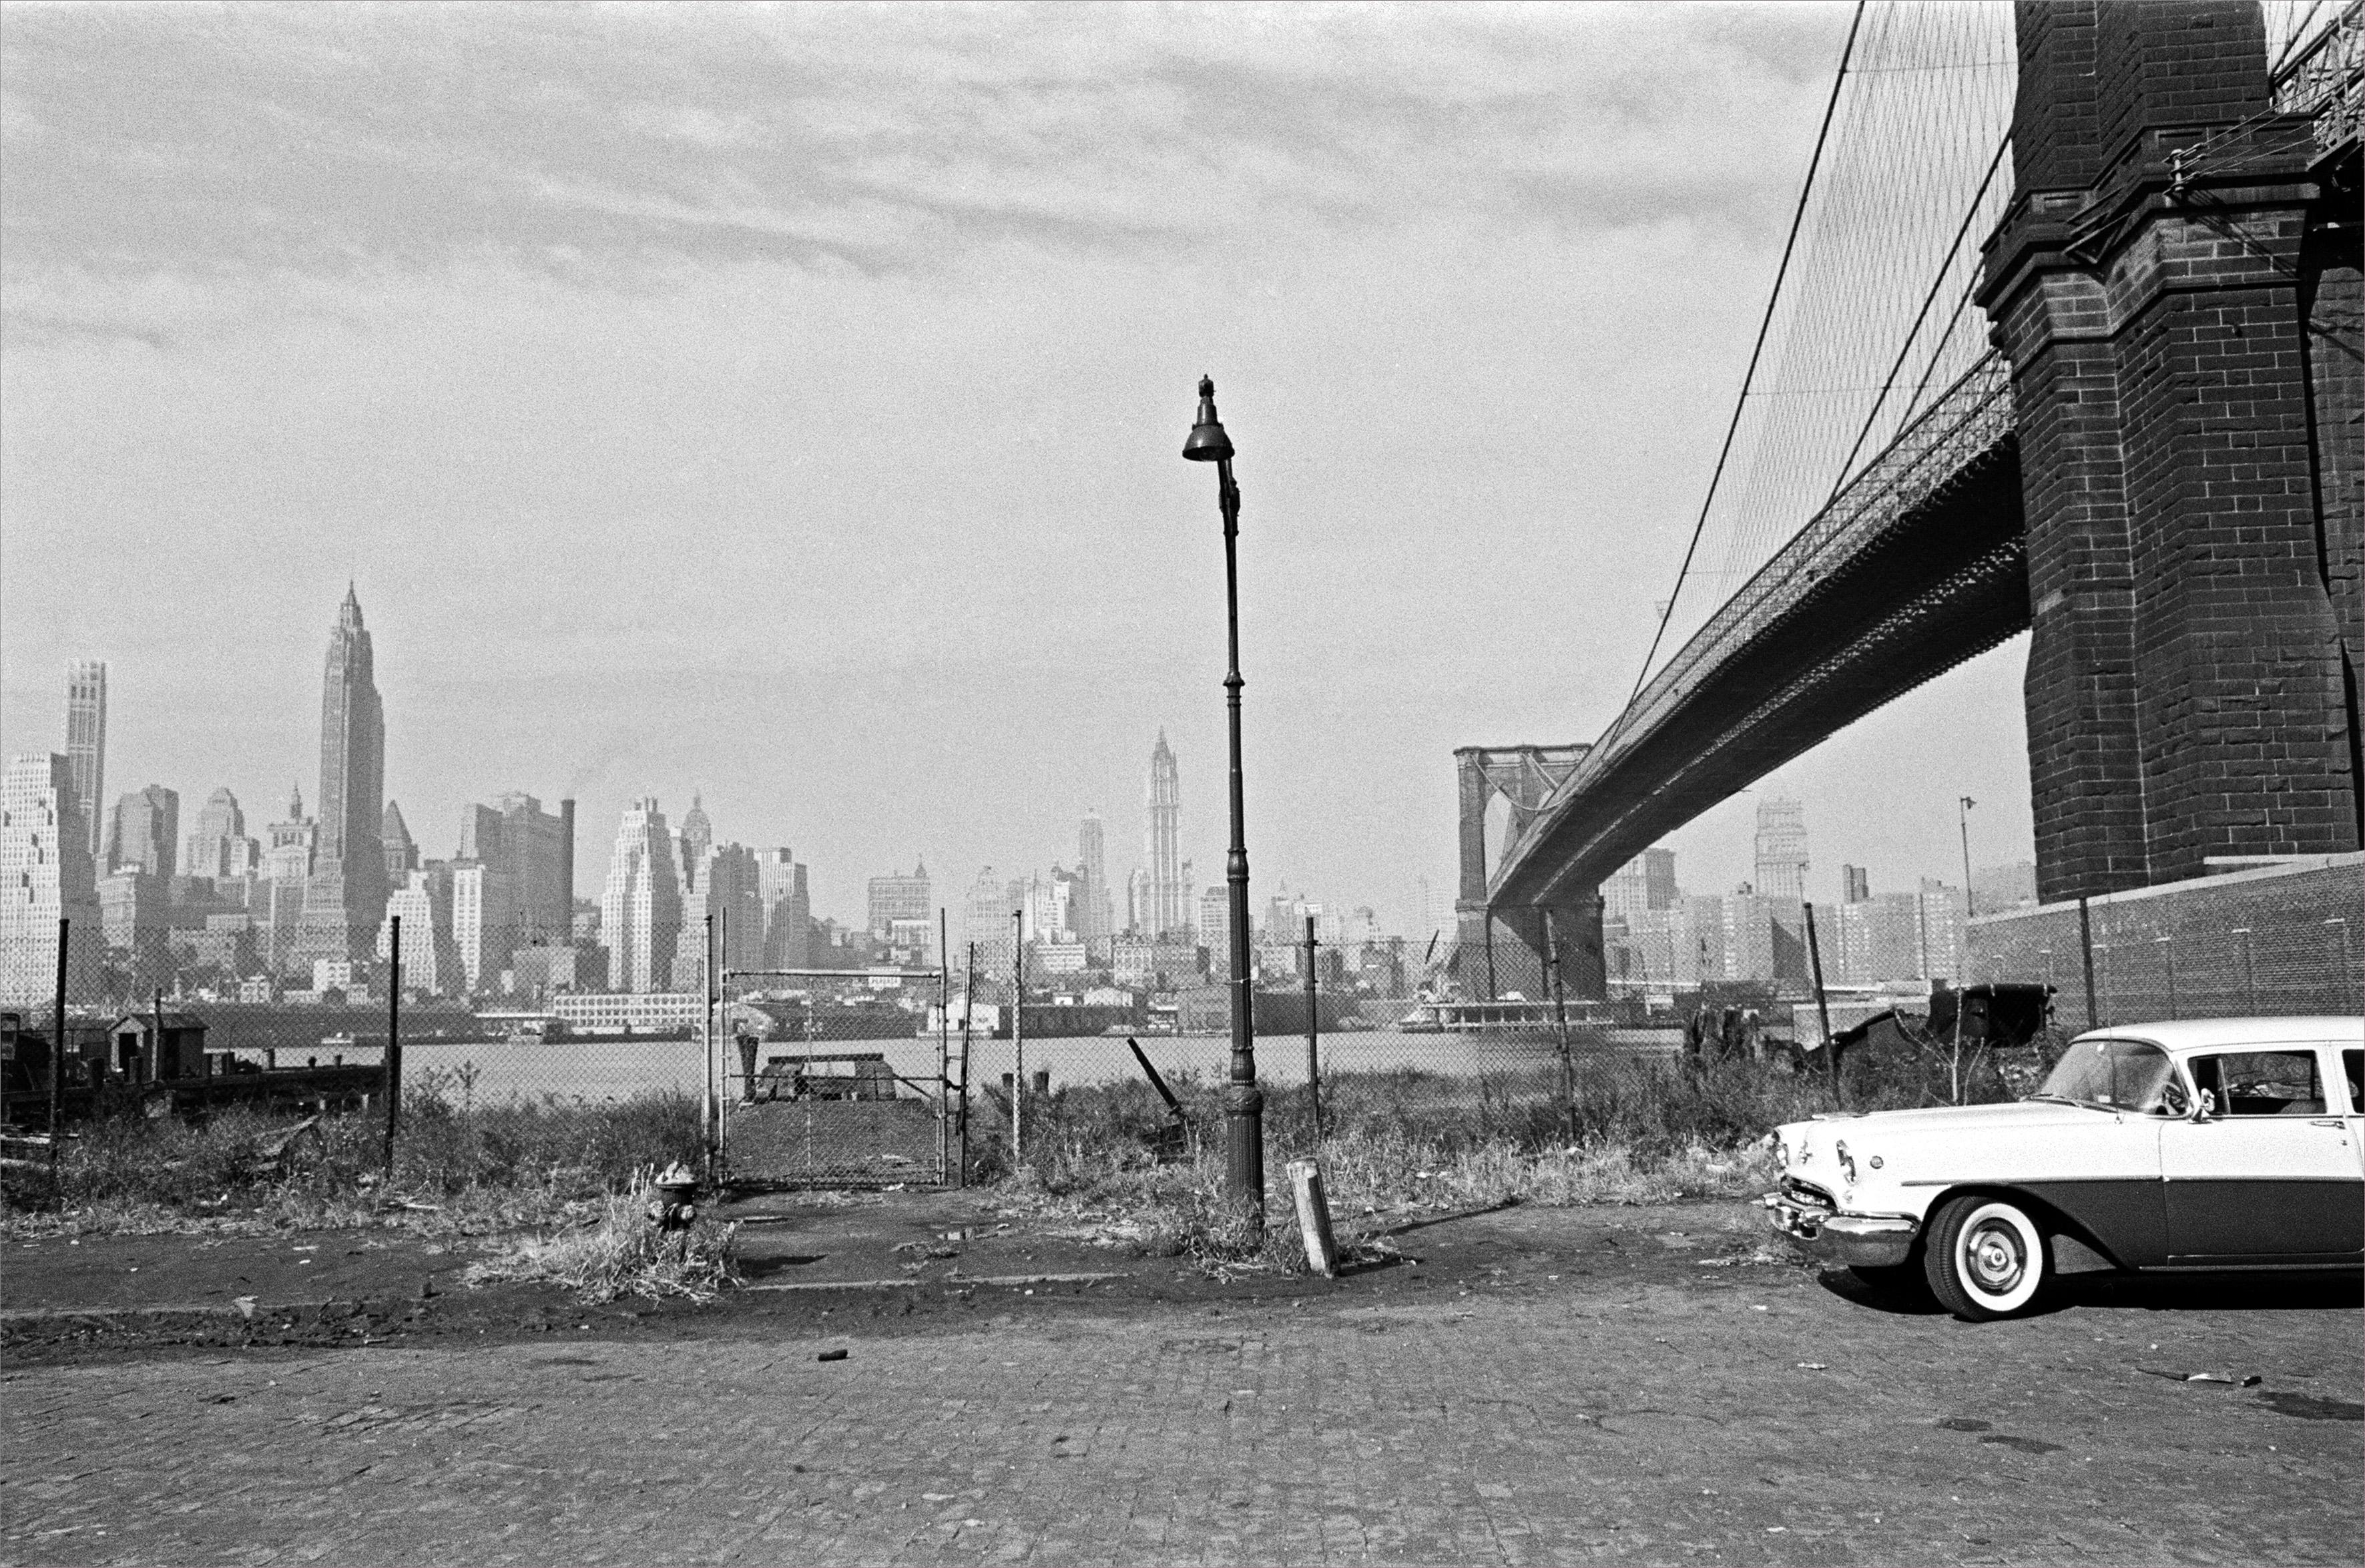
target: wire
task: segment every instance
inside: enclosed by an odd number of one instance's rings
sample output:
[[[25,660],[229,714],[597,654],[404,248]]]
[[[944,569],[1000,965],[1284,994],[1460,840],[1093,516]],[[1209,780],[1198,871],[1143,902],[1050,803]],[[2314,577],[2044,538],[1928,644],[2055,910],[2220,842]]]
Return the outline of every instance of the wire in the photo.
[[[1844,486],[1851,468],[1871,433],[1879,412],[1907,359],[1920,330],[1980,207],[2011,140],[2009,133],[2000,141],[1947,250],[1946,255],[1925,295],[1871,410],[1833,477],[1831,494],[1834,499]]]
[[[1794,213],[1761,323],[1703,503],[1679,568],[1676,588],[1668,599],[1628,700],[1596,750],[1606,751],[1623,727],[1644,684],[1683,589],[1717,494],[1775,314],[1821,160],[1824,147],[1849,72],[1849,66],[1868,0],[1857,0]]]

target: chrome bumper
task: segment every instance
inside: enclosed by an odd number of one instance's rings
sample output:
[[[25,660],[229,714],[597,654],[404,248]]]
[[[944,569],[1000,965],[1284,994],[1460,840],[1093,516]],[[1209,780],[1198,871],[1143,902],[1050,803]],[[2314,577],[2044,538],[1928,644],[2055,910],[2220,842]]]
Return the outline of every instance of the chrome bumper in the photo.
[[[1867,1216],[1832,1213],[1799,1204],[1779,1193],[1766,1193],[1761,1200],[1772,1226],[1808,1257],[1828,1264],[1866,1268],[1894,1267],[1909,1260],[1919,1229],[1919,1221],[1903,1216]]]

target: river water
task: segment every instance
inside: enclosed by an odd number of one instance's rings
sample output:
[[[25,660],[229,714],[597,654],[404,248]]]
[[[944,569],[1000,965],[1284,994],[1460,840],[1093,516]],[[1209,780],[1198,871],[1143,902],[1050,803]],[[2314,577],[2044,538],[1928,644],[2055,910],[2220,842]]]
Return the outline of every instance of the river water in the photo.
[[[555,1096],[599,1103],[661,1089],[696,1094],[705,1071],[703,1047],[698,1040],[577,1040],[549,1043],[404,1044],[405,1080],[416,1084],[432,1075],[451,1098],[484,1103]],[[1413,1069],[1460,1076],[1548,1067],[1555,1050],[1551,1036],[1489,1036],[1343,1030],[1319,1041],[1323,1073]],[[1027,1076],[1048,1070],[1052,1087],[1140,1078],[1140,1070],[1122,1036],[1027,1039],[1023,1047]],[[891,1072],[923,1083],[938,1076],[936,1040],[767,1042],[758,1048],[762,1061],[779,1056],[839,1053],[884,1056]],[[1228,1073],[1229,1042],[1225,1036],[1142,1036],[1142,1048],[1161,1075],[1218,1081]],[[1269,1036],[1257,1041],[1258,1077],[1270,1086],[1286,1086],[1306,1081],[1305,1040]],[[996,1083],[1014,1067],[1012,1042],[977,1040],[971,1082]],[[375,1063],[377,1048],[345,1047],[341,1057],[348,1064]],[[280,1065],[295,1065],[295,1053],[282,1050]],[[736,1052],[723,1041],[734,1071]]]

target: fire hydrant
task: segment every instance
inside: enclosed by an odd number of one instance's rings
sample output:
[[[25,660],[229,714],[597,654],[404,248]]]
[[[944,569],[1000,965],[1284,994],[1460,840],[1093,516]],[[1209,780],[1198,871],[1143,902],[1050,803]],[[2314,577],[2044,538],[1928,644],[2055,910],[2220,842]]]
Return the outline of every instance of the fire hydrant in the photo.
[[[669,1233],[689,1229],[696,1219],[696,1179],[683,1163],[676,1161],[656,1176],[654,1182],[658,1201],[651,1204],[648,1211],[649,1217],[661,1232]]]

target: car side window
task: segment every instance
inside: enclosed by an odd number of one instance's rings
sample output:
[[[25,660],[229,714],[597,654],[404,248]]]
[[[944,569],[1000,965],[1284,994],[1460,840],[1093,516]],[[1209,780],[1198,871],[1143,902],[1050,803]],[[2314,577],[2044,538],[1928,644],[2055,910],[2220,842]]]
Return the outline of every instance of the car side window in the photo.
[[[2348,1110],[2351,1114],[2365,1114],[2365,1049],[2348,1049],[2341,1052],[2348,1092]]]
[[[2229,1116],[2320,1115],[2325,1113],[2324,1091],[2314,1050],[2300,1049],[2223,1054],[2195,1058],[2191,1065],[2195,1084],[2212,1093],[2219,1115]]]

